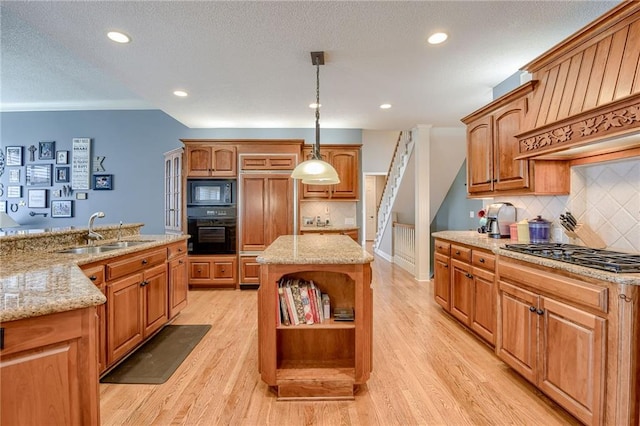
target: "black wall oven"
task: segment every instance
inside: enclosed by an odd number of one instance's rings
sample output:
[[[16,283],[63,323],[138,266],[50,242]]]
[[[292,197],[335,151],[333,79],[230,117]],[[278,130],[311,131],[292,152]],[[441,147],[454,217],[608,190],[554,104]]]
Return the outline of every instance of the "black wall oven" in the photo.
[[[189,254],[236,254],[237,246],[237,213],[235,205],[230,207],[192,207],[187,210],[188,233],[190,236],[188,247]]]

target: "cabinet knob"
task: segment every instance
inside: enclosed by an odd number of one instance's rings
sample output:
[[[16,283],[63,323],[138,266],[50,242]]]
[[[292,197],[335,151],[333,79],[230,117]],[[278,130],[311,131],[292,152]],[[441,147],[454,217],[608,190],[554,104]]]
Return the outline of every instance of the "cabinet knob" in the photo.
[[[539,315],[543,315],[544,314],[544,310],[540,309],[537,309],[536,313]]]
[[[144,265],[145,265],[149,262],[145,259],[144,259],[140,262]]]
[[[444,268],[448,268],[449,265],[448,264],[444,264],[443,266]]]
[[[197,272],[200,273],[203,271],[200,269],[198,269]]]
[[[179,260],[179,264],[183,264],[184,263],[183,260]]]
[[[465,274],[467,278],[471,278],[469,279],[473,278],[473,275],[469,274],[471,273],[467,273]]]
[[[97,278],[97,276],[93,275],[89,277],[90,280],[95,281]]]
[[[530,312],[536,312],[536,307],[534,306],[530,306],[529,308]]]
[[[460,251],[458,250],[456,250],[455,254],[458,255],[460,255]]]
[[[223,268],[221,268],[221,272],[224,273],[225,271],[225,269]]]
[[[484,258],[480,258],[479,261],[481,263],[485,263],[485,259]]]
[[[141,285],[139,286],[144,287],[150,283],[148,281],[144,281],[139,284]]]

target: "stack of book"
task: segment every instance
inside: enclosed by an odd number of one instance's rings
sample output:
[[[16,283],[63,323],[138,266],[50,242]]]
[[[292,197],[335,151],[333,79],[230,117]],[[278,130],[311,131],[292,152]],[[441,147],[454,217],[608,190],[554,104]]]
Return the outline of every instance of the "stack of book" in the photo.
[[[286,325],[313,324],[322,322],[330,317],[330,300],[328,295],[322,293],[313,282],[300,279],[283,277],[278,284],[279,303],[280,307],[279,324]]]

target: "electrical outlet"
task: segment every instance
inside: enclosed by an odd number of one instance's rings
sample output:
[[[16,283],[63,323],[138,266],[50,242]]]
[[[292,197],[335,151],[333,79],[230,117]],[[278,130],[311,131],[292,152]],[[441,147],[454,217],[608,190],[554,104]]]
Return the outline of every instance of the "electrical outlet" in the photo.
[[[470,211],[469,216],[470,218],[474,218],[475,214],[474,211]]]

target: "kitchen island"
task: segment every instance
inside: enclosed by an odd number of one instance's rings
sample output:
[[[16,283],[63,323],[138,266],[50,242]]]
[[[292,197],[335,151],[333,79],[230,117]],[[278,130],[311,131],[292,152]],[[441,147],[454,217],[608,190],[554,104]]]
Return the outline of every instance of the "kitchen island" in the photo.
[[[258,292],[259,356],[259,371],[263,380],[275,390],[279,399],[352,399],[359,386],[366,383],[372,369],[372,312],[371,263],[374,257],[346,235],[288,235],[277,238],[257,259],[261,266],[261,285]],[[310,281],[324,294],[328,294],[331,305],[331,316],[318,323],[294,325],[285,325],[280,316],[279,283],[283,278]],[[352,321],[338,321],[333,314],[336,308],[352,308],[355,314]]]

